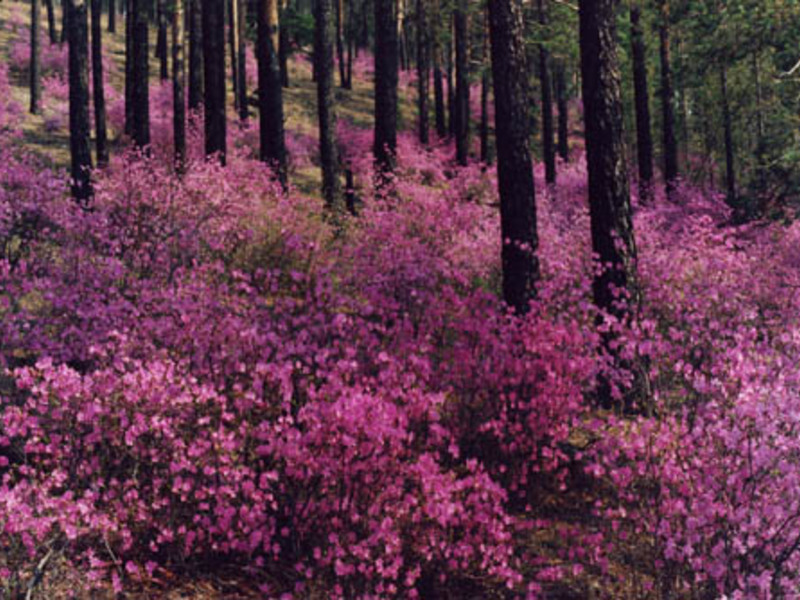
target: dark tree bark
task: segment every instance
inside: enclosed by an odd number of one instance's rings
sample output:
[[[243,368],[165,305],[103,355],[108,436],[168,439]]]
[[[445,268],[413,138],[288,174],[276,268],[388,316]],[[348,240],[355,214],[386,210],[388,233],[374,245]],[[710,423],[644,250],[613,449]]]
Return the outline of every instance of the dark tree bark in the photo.
[[[30,103],[29,109],[32,114],[37,114],[39,110],[41,91],[40,52],[40,20],[41,22],[40,0],[31,0],[30,55],[29,82]]]
[[[453,46],[452,39],[448,41],[446,49],[447,54],[446,59],[447,100],[448,132],[449,136],[454,137],[456,132],[456,92],[454,82],[454,67]],[[451,25],[451,34],[453,29]],[[451,18],[450,23],[453,23]]]
[[[663,134],[664,170],[664,177],[667,193],[671,197],[675,189],[678,175],[678,150],[675,132],[674,93],[671,63],[670,30],[669,21],[669,5],[668,0],[661,0],[661,22],[659,27],[660,45],[661,79],[662,122]]]
[[[137,147],[144,148],[150,144],[149,99],[149,65],[148,42],[148,11],[147,0],[132,0],[131,16],[133,20],[132,32],[133,36],[133,69],[132,94],[133,98],[132,129],[133,140]]]
[[[166,11],[165,0],[157,0],[157,25],[158,23],[156,50],[156,56],[159,60],[160,68],[159,74],[162,82],[169,78],[168,61],[168,55],[167,15]]]
[[[176,170],[180,173],[184,172],[186,159],[186,121],[185,88],[184,31],[184,9],[183,0],[173,0],[172,25],[173,92],[173,125],[174,147]]]
[[[581,0],[579,9],[581,68],[585,126],[592,246],[603,268],[595,277],[593,283],[594,302],[600,311],[600,322],[604,324],[607,313],[623,323],[629,322],[637,309],[639,300],[636,267],[637,258],[633,230],[622,127],[623,123],[620,75],[616,44],[616,9],[618,0]],[[622,358],[612,330],[603,333],[604,348],[612,357],[617,367],[628,368],[632,366]],[[603,407],[614,407],[611,386],[604,376],[599,382],[598,398]],[[632,396],[625,399],[625,407],[630,409]]]
[[[468,5],[466,0],[458,0],[454,15],[455,47],[456,58],[455,63],[456,79],[455,122],[456,156],[457,163],[462,166],[466,166],[468,162],[469,150],[470,117],[469,110],[469,75],[468,71],[469,51],[467,16]]]
[[[558,110],[558,153],[564,162],[568,162],[570,158],[569,143],[569,115],[567,90],[566,71],[563,60],[559,60],[557,64],[555,85],[556,91],[556,99]]]
[[[197,110],[202,105],[204,92],[203,59],[202,0],[188,0],[189,19],[189,77],[188,106],[190,110]]]
[[[87,6],[85,0],[66,0],[65,8],[69,13],[70,28],[68,29],[69,99],[70,142],[72,187],[72,194],[76,201],[84,205],[87,204],[92,195],[91,172],[92,165],[90,136],[88,62],[89,58],[88,38]]]
[[[109,156],[106,127],[106,114],[103,67],[102,60],[102,26],[101,22],[102,8],[101,0],[91,0],[91,45],[94,115],[95,119],[95,137],[97,162],[98,166],[104,166],[108,164]]]
[[[336,27],[333,0],[316,0],[315,31],[315,59],[317,63],[317,92],[320,142],[320,156],[322,172],[322,190],[327,209],[332,212],[335,218],[343,214],[345,209],[341,186],[339,161],[337,152],[334,77],[334,50],[336,39]]]
[[[117,4],[117,0],[108,0],[108,33],[116,33],[116,20]],[[53,0],[48,0],[51,2]]]
[[[205,151],[207,156],[217,155],[223,165],[226,161],[226,124],[225,103],[226,89],[225,66],[225,3],[220,0],[203,0],[202,7],[203,51],[204,75]]]
[[[62,0],[62,29],[60,39],[60,43],[62,44],[66,43],[68,38],[69,20],[70,15],[69,4],[70,0]]]
[[[287,172],[283,117],[282,86],[278,50],[280,25],[278,0],[258,0],[258,72],[260,124],[260,159],[273,165],[280,181],[285,189],[287,182]]]
[[[289,47],[289,41],[288,28],[283,25],[283,16],[287,7],[287,0],[281,0],[280,5],[280,17],[279,42],[278,47],[281,84],[284,88],[288,88],[290,84],[288,65]]]
[[[55,15],[54,0],[44,0],[47,14],[49,38],[51,44],[55,44],[58,43],[58,37],[56,29],[56,22]]]
[[[234,100],[234,108],[238,115],[240,109],[239,76],[238,48],[239,44],[238,15],[238,10],[239,6],[236,0],[227,0],[226,7],[227,25],[230,61],[231,69],[231,78]]]
[[[481,161],[487,165],[491,164],[493,159],[489,139],[489,132],[490,128],[489,119],[489,102],[490,76],[488,63],[489,55],[488,10],[485,14],[483,38],[482,55],[481,96],[480,148],[481,156]]]
[[[335,0],[335,12],[336,34],[335,38],[336,46],[336,52],[338,63],[340,86],[344,89],[348,88],[347,80],[345,54],[344,31],[345,5],[343,0]]]
[[[731,206],[736,206],[737,194],[735,166],[735,156],[733,143],[732,126],[732,120],[728,95],[727,78],[727,70],[725,65],[720,65],[720,83],[723,117],[724,135],[726,166],[726,178],[727,200]]]
[[[522,12],[519,0],[493,0],[489,5],[492,69],[495,104],[495,124],[497,145],[498,179],[501,217],[503,296],[507,304],[520,314],[526,313],[535,294],[535,287],[540,275],[537,253],[538,243],[534,181],[528,139],[528,69],[525,51]]]
[[[237,5],[236,15],[237,41],[237,52],[236,59],[238,63],[237,75],[238,79],[237,89],[238,99],[239,116],[242,121],[246,121],[249,117],[249,108],[247,92],[246,40],[247,3],[240,0],[233,0]]]
[[[417,0],[417,22],[416,26],[417,42],[417,68],[418,90],[419,134],[420,142],[426,146],[429,142],[429,109],[428,105],[429,99],[430,59],[429,58],[430,48],[429,29],[426,10],[426,0]]]
[[[653,144],[651,130],[647,76],[646,49],[643,29],[641,23],[641,8],[637,0],[631,5],[630,12],[632,57],[633,67],[635,112],[636,122],[639,196],[643,202],[649,200],[652,196],[653,172]]]
[[[133,136],[134,92],[134,55],[133,50],[134,46],[133,41],[134,37],[133,32],[134,17],[133,12],[133,0],[122,0],[126,3],[125,18],[125,80],[124,84],[125,100],[125,123],[124,130],[126,135]]]
[[[378,178],[378,188],[382,187],[386,182],[386,176],[394,170],[397,139],[398,69],[397,17],[394,0],[374,0],[375,18],[375,120],[374,153]]]
[[[443,76],[441,62],[442,47],[440,38],[438,25],[440,17],[439,0],[435,0],[434,13],[431,25],[431,35],[433,39],[432,47],[433,63],[434,100],[435,108],[435,119],[437,135],[440,139],[444,139],[447,135],[447,125],[445,109],[445,104],[443,84]]]
[[[551,82],[549,66],[549,52],[545,44],[540,44],[539,51],[539,72],[542,101],[542,128],[543,148],[545,167],[545,179],[547,184],[554,184],[556,180],[556,169],[554,135],[554,126]],[[547,9],[543,0],[538,0],[538,10],[539,22],[543,29],[547,27]]]

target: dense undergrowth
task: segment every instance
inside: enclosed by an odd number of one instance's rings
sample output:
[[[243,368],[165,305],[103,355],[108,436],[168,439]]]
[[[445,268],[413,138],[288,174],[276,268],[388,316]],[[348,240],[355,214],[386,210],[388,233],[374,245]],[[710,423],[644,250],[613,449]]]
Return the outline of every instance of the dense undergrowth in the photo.
[[[170,89],[155,92],[152,156],[122,153],[95,175],[95,197],[89,211],[70,200],[66,176],[41,166],[15,139],[15,106],[0,106],[0,588],[10,594],[26,589],[43,557],[59,557],[44,585],[72,570],[81,586],[130,590],[168,585],[168,578],[234,568],[269,598],[509,597],[565,594],[622,597],[753,598],[794,597],[800,587],[800,397],[798,393],[800,226],[760,222],[733,228],[728,209],[716,192],[686,186],[675,200],[635,206],[644,305],[637,323],[619,330],[625,350],[650,364],[655,415],[621,418],[596,410],[589,399],[598,372],[624,386],[629,378],[600,356],[590,291],[592,264],[583,159],[561,165],[558,187],[539,191],[542,278],[537,303],[525,318],[508,314],[498,297],[500,239],[494,169],[454,167],[449,145],[421,148],[409,132],[401,135],[395,195],[376,199],[371,188],[370,133],[343,122],[340,131],[345,163],[355,174],[361,214],[336,231],[325,220],[320,200],[280,191],[267,167],[250,157],[256,131],[234,128],[228,167],[202,160],[198,130],[192,134],[192,160],[181,178],[170,169],[170,120],[157,117]],[[316,161],[312,143],[292,138],[295,160]],[[8,98],[8,67],[0,62],[0,98]]]

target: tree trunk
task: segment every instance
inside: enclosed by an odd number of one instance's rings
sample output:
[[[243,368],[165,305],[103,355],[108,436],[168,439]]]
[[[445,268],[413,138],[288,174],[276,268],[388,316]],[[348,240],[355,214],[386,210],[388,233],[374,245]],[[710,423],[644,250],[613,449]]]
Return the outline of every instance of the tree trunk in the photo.
[[[651,130],[647,76],[646,49],[643,29],[641,23],[641,6],[637,3],[633,3],[630,9],[631,37],[634,86],[634,97],[636,124],[639,196],[641,201],[645,202],[652,198],[653,170],[653,144]]]
[[[528,140],[528,71],[525,51],[522,12],[519,0],[493,0],[489,5],[492,69],[495,104],[495,124],[497,145],[498,183],[500,201],[502,250],[503,297],[507,304],[520,314],[526,313],[535,294],[535,287],[539,278],[538,245],[534,180]]]
[[[242,121],[246,121],[249,116],[249,110],[247,90],[246,40],[247,3],[240,0],[233,0],[237,7],[236,13],[237,15],[236,23],[237,35],[237,54],[236,59],[238,63],[237,75],[238,79],[237,89],[238,97],[239,116]]]
[[[454,16],[456,68],[456,101],[455,105],[456,111],[455,115],[456,157],[457,163],[462,166],[466,166],[468,162],[469,150],[469,127],[470,123],[469,104],[468,58],[469,48],[467,18],[468,5],[466,0],[458,0]]]
[[[431,25],[431,35],[433,39],[432,47],[433,61],[434,97],[435,111],[435,120],[438,139],[444,139],[447,135],[447,126],[445,110],[444,92],[442,79],[443,75],[441,65],[441,53],[442,51],[438,25],[440,17],[439,0],[435,0],[434,13]]]
[[[290,87],[290,82],[288,66],[289,46],[289,41],[288,28],[283,25],[283,14],[285,13],[287,5],[287,0],[281,0],[280,8],[281,12],[280,17],[279,42],[278,46],[280,75],[281,85],[285,88]]]
[[[147,0],[132,0],[133,36],[133,113],[132,134],[134,142],[139,148],[146,148],[150,143],[149,102],[149,69]]]
[[[68,38],[69,20],[70,15],[69,4],[71,0],[62,0],[62,29],[61,33],[60,42],[62,44],[66,43]]]
[[[190,110],[197,110],[203,104],[203,72],[202,9],[202,0],[188,0],[189,16],[189,77],[188,106]]]
[[[76,201],[84,205],[87,204],[92,195],[91,172],[92,165],[90,136],[88,61],[88,35],[87,8],[85,0],[66,0],[65,8],[69,13],[70,26],[68,30],[69,99],[70,145],[71,160],[72,194]]]
[[[382,188],[387,181],[387,175],[394,170],[397,139],[398,73],[398,56],[397,23],[394,0],[374,0],[375,18],[375,118],[374,153],[378,177],[377,187]]]
[[[662,117],[664,162],[664,178],[668,197],[672,197],[678,177],[678,152],[675,131],[674,100],[674,93],[671,66],[670,32],[669,23],[669,7],[668,0],[661,0],[661,23],[659,27],[660,45]]]
[[[237,0],[227,0],[226,5],[227,26],[228,36],[227,38],[229,47],[228,51],[230,56],[231,76],[231,81],[233,90],[234,104],[234,110],[238,113],[240,109],[239,80],[239,73],[238,50],[239,42],[238,19],[238,5]]]
[[[491,164],[493,160],[489,138],[489,92],[490,88],[489,51],[488,11],[485,11],[482,52],[481,96],[480,148],[481,156],[481,161],[486,165]]]
[[[157,39],[157,46],[156,55],[159,59],[160,63],[160,81],[165,81],[169,78],[168,61],[168,51],[167,18],[165,0],[158,0],[157,5],[157,20],[158,24]]]
[[[420,142],[424,145],[429,145],[429,90],[430,68],[429,54],[430,46],[429,31],[426,12],[426,0],[417,0],[417,25],[416,29],[417,39],[417,68],[418,90],[419,134]]]
[[[108,33],[116,33],[116,18],[117,0],[108,0]],[[48,1],[52,4],[52,0]]]
[[[556,172],[552,96],[549,66],[549,51],[543,43],[539,45],[539,72],[542,101],[542,126],[543,148],[545,167],[545,179],[547,184],[554,184],[556,180]],[[547,14],[544,0],[538,0],[539,22],[543,29],[547,29]]]
[[[54,44],[58,43],[58,37],[56,29],[55,11],[54,4],[54,0],[45,0],[45,5],[47,14],[49,37],[50,43]]]
[[[634,239],[622,128],[623,124],[620,75],[616,44],[616,15],[617,0],[581,0],[579,9],[581,68],[584,109],[592,248],[604,268],[596,274],[593,283],[594,301],[600,312],[599,323],[601,329],[608,314],[625,324],[634,315],[639,303],[636,267],[636,248]],[[603,335],[603,345],[617,367],[627,370],[633,366],[621,357],[615,333],[607,330]],[[614,407],[611,384],[604,376],[599,382],[598,399],[605,408]],[[631,409],[633,394],[627,394],[624,407]],[[620,292],[628,294],[627,302],[620,302]]]
[[[205,123],[205,151],[207,156],[216,155],[224,166],[226,160],[226,124],[225,103],[226,89],[225,66],[225,3],[219,0],[203,0],[202,9],[203,53],[205,91],[204,95]]]
[[[334,51],[336,40],[336,30],[334,0],[316,0],[315,31],[315,59],[317,63],[317,91],[320,149],[320,157],[322,172],[322,191],[327,209],[338,219],[345,211],[340,178],[340,170],[337,150],[334,75]]]
[[[281,183],[285,189],[287,182],[287,172],[283,117],[282,86],[278,51],[280,26],[279,19],[279,0],[258,0],[258,42],[257,46],[258,58],[258,73],[260,124],[260,157],[262,161],[270,163],[274,168]]]
[[[185,90],[184,35],[184,13],[183,0],[173,0],[172,26],[173,92],[173,119],[174,155],[176,170],[180,173],[184,173],[186,158],[186,119]]]
[[[334,0],[335,4],[335,22],[336,28],[335,41],[339,75],[340,87],[347,89],[347,83],[344,38],[344,27],[345,9],[344,0]]]
[[[109,159],[106,126],[106,113],[102,56],[102,27],[101,23],[102,7],[101,0],[91,0],[91,37],[92,71],[95,126],[96,158],[98,166],[107,166]]]
[[[123,0],[126,4],[125,17],[125,80],[124,84],[125,102],[125,120],[124,131],[127,136],[133,136],[134,92],[134,70],[133,37],[134,39],[133,30],[134,19],[133,6],[133,0]]]
[[[569,146],[569,124],[566,70],[563,59],[558,61],[556,71],[556,99],[558,110],[558,153],[564,162],[568,162],[570,157]]]
[[[31,0],[30,57],[29,80],[30,103],[29,109],[32,114],[37,114],[39,110],[41,91],[40,56],[40,23],[41,19],[40,8],[40,0]]]
[[[736,207],[737,195],[735,171],[735,157],[732,132],[732,120],[728,95],[727,80],[727,71],[725,65],[720,65],[720,83],[723,117],[724,135],[726,166],[726,177],[727,199],[729,205]]]
[[[448,126],[448,135],[454,138],[456,130],[456,93],[454,83],[454,68],[453,45],[452,40],[448,40],[446,49],[447,53],[446,68],[447,90],[447,104]],[[452,19],[448,22],[452,23]]]

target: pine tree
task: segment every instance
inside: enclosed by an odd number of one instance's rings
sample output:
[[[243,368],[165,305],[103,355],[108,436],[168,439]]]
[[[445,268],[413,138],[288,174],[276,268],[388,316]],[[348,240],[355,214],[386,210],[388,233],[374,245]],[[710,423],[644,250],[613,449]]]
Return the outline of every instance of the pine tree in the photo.
[[[203,53],[204,77],[205,141],[205,155],[217,155],[223,165],[226,161],[226,122],[225,103],[226,89],[225,66],[225,3],[221,0],[203,0],[202,7]]]
[[[82,204],[87,204],[92,195],[91,172],[92,164],[90,138],[88,54],[88,29],[86,0],[66,0],[65,9],[69,12],[68,47],[70,147],[71,160],[72,194],[76,201]]]
[[[336,124],[334,78],[334,57],[336,30],[333,0],[316,0],[315,29],[315,49],[314,54],[317,70],[317,90],[320,148],[320,157],[322,172],[322,189],[327,209],[337,216],[344,213],[344,205],[341,188],[340,171],[336,141]]]
[[[31,36],[30,45],[30,67],[29,72],[30,84],[29,88],[30,96],[30,102],[29,109],[32,114],[37,114],[39,109],[41,90],[40,57],[40,22],[41,18],[40,9],[40,0],[31,0],[31,23],[30,32]]]
[[[539,278],[538,245],[535,192],[528,138],[528,67],[524,44],[522,11],[519,0],[493,0],[489,6],[492,67],[495,104],[495,121],[501,221],[503,289],[503,297],[507,304],[520,314],[528,312],[531,300],[535,297],[535,286]]]
[[[634,99],[636,123],[636,130],[639,188],[639,195],[643,202],[650,199],[652,195],[653,165],[653,145],[650,119],[646,56],[646,49],[643,28],[641,24],[641,10],[639,0],[635,0],[630,6],[631,40],[634,86]]]
[[[172,49],[173,71],[173,123],[175,160],[177,172],[184,172],[186,158],[186,128],[185,89],[184,32],[184,0],[173,0],[172,23]]]
[[[91,0],[91,45],[92,65],[93,97],[95,124],[95,135],[97,163],[101,167],[107,165],[109,158],[106,127],[106,113],[104,79],[102,59],[102,34],[101,17],[102,11],[101,0]]]
[[[260,159],[273,165],[280,181],[285,187],[287,182],[287,160],[284,134],[282,85],[278,51],[279,37],[279,0],[258,0],[258,73],[260,125]]]
[[[374,153],[378,178],[378,188],[387,182],[386,176],[394,170],[397,140],[398,80],[398,53],[397,16],[395,10],[395,0],[374,0],[375,34],[375,120]]]

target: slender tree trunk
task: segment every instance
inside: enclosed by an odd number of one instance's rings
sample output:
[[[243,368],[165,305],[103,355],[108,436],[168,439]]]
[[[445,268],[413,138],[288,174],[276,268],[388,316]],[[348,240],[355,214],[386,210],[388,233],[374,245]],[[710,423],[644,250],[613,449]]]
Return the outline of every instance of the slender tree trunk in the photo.
[[[735,171],[735,155],[733,143],[732,126],[732,120],[728,95],[727,78],[727,71],[725,65],[720,65],[720,84],[723,118],[725,151],[726,163],[726,176],[727,198],[728,203],[732,206],[736,206],[737,198],[737,193]]]
[[[189,79],[188,106],[190,110],[198,110],[203,103],[204,87],[203,67],[202,0],[188,0],[189,16]]]
[[[344,213],[345,208],[340,179],[340,169],[337,151],[334,76],[334,51],[336,40],[336,30],[334,0],[316,0],[315,39],[316,43],[315,57],[317,64],[317,91],[321,163],[322,171],[322,190],[326,206],[333,214],[335,219]]]
[[[230,56],[231,78],[234,100],[234,108],[238,115],[240,109],[239,78],[238,69],[239,71],[238,52],[239,41],[238,20],[238,5],[237,0],[227,0],[226,5],[227,26],[228,36],[228,51]]]
[[[50,43],[54,44],[58,43],[58,37],[56,29],[56,22],[55,15],[54,0],[44,0],[47,14],[49,37]]]
[[[448,41],[447,48],[446,74],[447,84],[447,103],[448,125],[448,135],[454,138],[456,131],[456,92],[454,84],[454,67],[453,46],[452,39]],[[451,26],[451,34],[452,32],[452,24]]]
[[[260,157],[262,161],[270,163],[274,167],[279,180],[286,189],[287,177],[286,153],[284,133],[281,75],[278,52],[280,24],[279,19],[279,0],[258,0],[258,72],[260,124]]]
[[[569,115],[567,89],[566,70],[563,59],[558,61],[556,71],[556,99],[558,110],[558,153],[564,162],[568,162],[570,158],[569,143]]]
[[[133,113],[132,132],[134,143],[140,148],[144,148],[150,145],[149,103],[149,69],[147,0],[132,0],[133,36]]]
[[[545,179],[547,184],[554,184],[556,180],[556,170],[552,97],[549,64],[549,52],[545,44],[540,44],[539,51],[539,72],[542,101],[542,126],[543,148],[545,167]],[[547,29],[547,9],[543,0],[538,0],[539,22],[543,29]]]
[[[634,315],[639,305],[636,262],[637,256],[633,230],[624,146],[621,86],[616,44],[616,11],[618,0],[580,0],[580,45],[590,209],[592,248],[604,268],[596,274],[593,284],[594,301],[600,311],[599,324],[603,328],[607,314],[626,324]],[[602,328],[604,347],[617,367],[627,370],[635,366],[621,356],[616,333]],[[604,377],[599,382],[598,399],[607,409],[615,406],[610,382]],[[636,394],[640,393],[641,377],[637,377],[634,389],[625,396],[624,407],[630,409]],[[620,291],[629,294],[627,302],[620,302]]]
[[[352,28],[352,21],[353,17],[352,8],[348,12],[348,19],[351,25],[347,27],[347,34],[346,38],[347,46],[347,54],[346,85],[347,90],[352,88],[353,63],[355,51],[355,37]]]
[[[344,0],[335,0],[335,18],[336,32],[335,41],[340,83],[340,87],[346,89],[347,85],[344,38],[344,27],[345,9]]]
[[[125,123],[124,130],[126,135],[133,136],[134,94],[134,62],[133,25],[134,21],[133,4],[134,0],[122,0],[126,3],[125,18],[125,80],[124,84],[125,100]]]
[[[165,0],[157,0],[157,24],[158,22],[156,55],[159,60],[160,68],[159,72],[161,82],[165,81],[169,78],[168,61],[168,54],[167,15],[166,11]]]
[[[226,163],[226,124],[225,103],[226,89],[225,66],[225,4],[220,0],[203,0],[202,14],[204,78],[205,91],[204,98],[205,120],[205,149],[207,157],[217,154],[222,165]]]
[[[429,144],[429,85],[430,73],[429,54],[430,44],[426,10],[426,0],[417,0],[417,68],[418,90],[419,134],[420,142],[424,145]]]
[[[106,113],[102,56],[102,26],[101,22],[102,8],[101,0],[91,0],[91,37],[92,71],[95,126],[96,158],[98,166],[107,166],[109,159],[106,126]]]
[[[116,33],[116,18],[117,0],[108,0],[108,33]],[[51,2],[53,0],[48,0]]]
[[[70,0],[62,0],[62,29],[61,33],[60,42],[62,44],[66,43],[68,38],[69,20],[70,15],[69,4]]]
[[[186,76],[184,58],[184,0],[173,0],[172,25],[173,95],[173,126],[175,162],[177,171],[182,174],[185,170],[186,156],[186,115],[185,92],[185,80]]]
[[[88,39],[87,7],[85,0],[66,0],[65,8],[69,13],[70,28],[68,28],[69,96],[70,146],[71,160],[72,194],[76,201],[84,205],[87,204],[92,195],[91,172],[92,165],[90,135],[88,62],[89,58]]]
[[[672,197],[678,177],[678,154],[675,130],[674,99],[674,92],[672,76],[669,18],[669,5],[668,0],[661,0],[661,23],[659,27],[660,45],[662,117],[664,162],[664,177],[668,196]]]
[[[38,114],[40,107],[41,85],[40,62],[40,20],[41,22],[40,0],[31,0],[30,55],[29,81],[30,103],[29,109],[32,114]]]
[[[634,97],[636,124],[639,197],[642,202],[648,201],[652,196],[653,174],[653,144],[651,130],[647,76],[646,49],[643,29],[641,23],[641,8],[637,0],[630,7],[631,38],[634,86]]]
[[[431,25],[431,34],[433,38],[433,69],[434,91],[435,119],[437,135],[440,139],[444,139],[447,135],[447,127],[443,83],[443,75],[441,65],[441,54],[442,50],[438,26],[440,15],[439,5],[438,0],[436,0],[433,18]]]
[[[491,164],[493,159],[489,139],[489,98],[490,82],[489,51],[488,9],[484,13],[485,16],[484,23],[482,54],[481,95],[481,112],[480,135],[481,161],[487,165]]]
[[[397,19],[394,0],[374,0],[375,18],[375,120],[374,153],[378,176],[377,187],[382,188],[387,181],[387,175],[394,170],[397,139],[398,69]]]
[[[246,121],[249,116],[249,110],[247,90],[246,42],[246,33],[247,3],[240,0],[233,0],[237,7],[237,17],[236,21],[237,35],[237,57],[238,67],[237,71],[238,79],[237,89],[238,97],[239,116],[242,121]]]
[[[455,120],[456,150],[457,163],[462,166],[466,166],[468,162],[469,150],[469,135],[470,131],[468,63],[469,59],[467,13],[468,7],[467,0],[458,0],[454,16],[456,67],[456,116]]]
[[[535,288],[540,276],[539,268],[535,192],[528,138],[528,70],[525,50],[522,12],[519,0],[492,0],[489,4],[492,67],[495,104],[495,124],[497,145],[498,183],[500,201],[502,250],[503,297],[507,304],[520,314],[526,313],[535,294]]]
[[[289,41],[288,28],[283,25],[283,17],[288,5],[287,0],[280,0],[281,11],[280,18],[279,43],[278,47],[279,57],[279,64],[281,84],[285,88],[289,88],[290,82],[288,65],[289,47]]]

